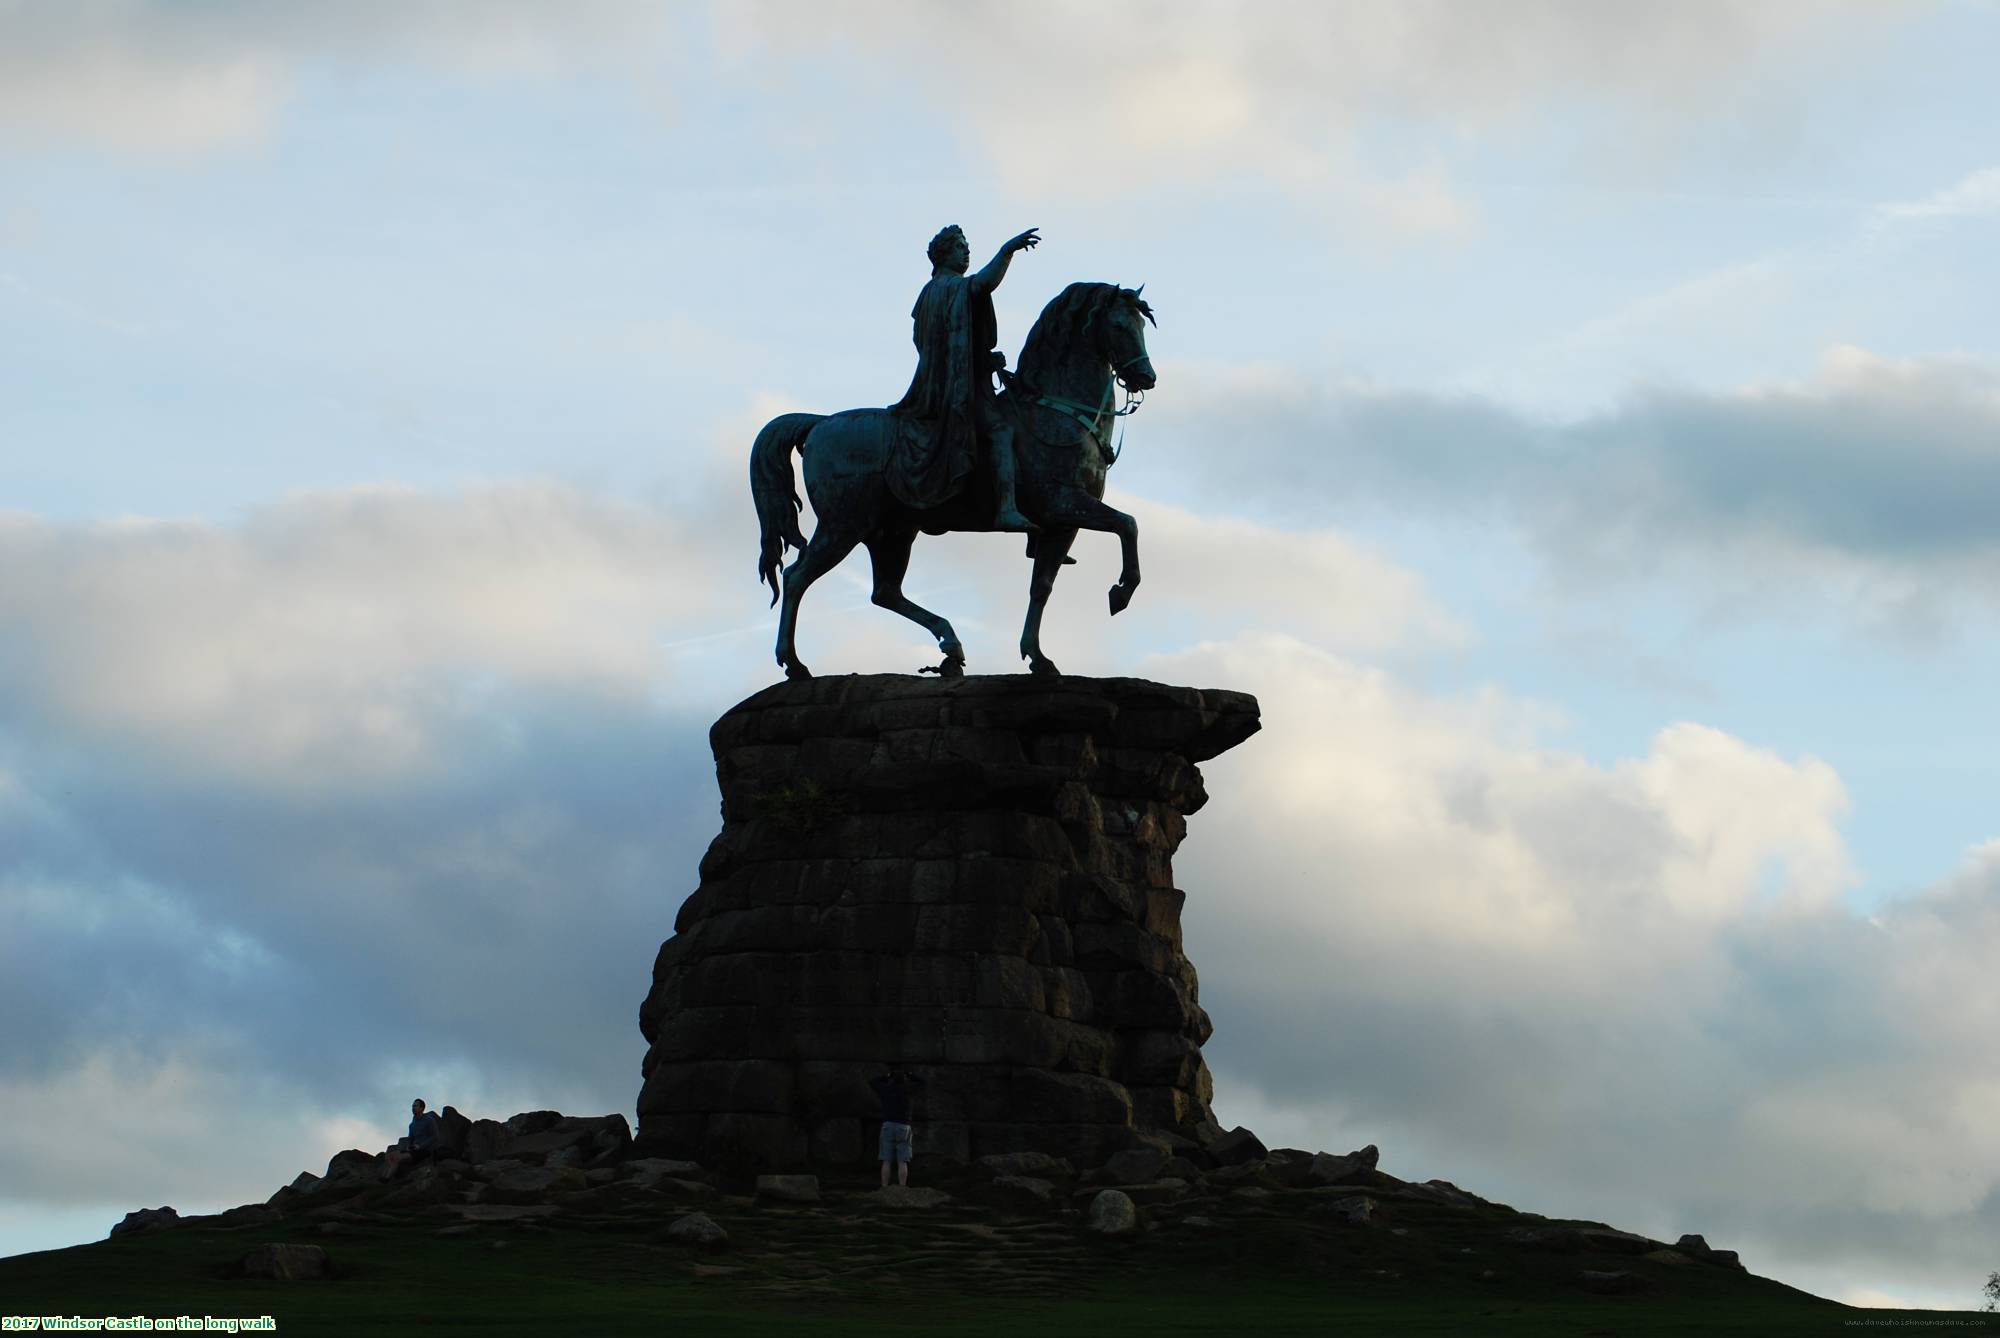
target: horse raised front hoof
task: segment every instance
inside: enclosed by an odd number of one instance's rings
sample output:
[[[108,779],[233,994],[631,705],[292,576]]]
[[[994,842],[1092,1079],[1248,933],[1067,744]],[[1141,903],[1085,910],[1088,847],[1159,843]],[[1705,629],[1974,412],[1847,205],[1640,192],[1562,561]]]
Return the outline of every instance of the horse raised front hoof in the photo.
[[[1125,609],[1130,603],[1134,588],[1121,582],[1110,588],[1108,595],[1110,613],[1114,616]]]

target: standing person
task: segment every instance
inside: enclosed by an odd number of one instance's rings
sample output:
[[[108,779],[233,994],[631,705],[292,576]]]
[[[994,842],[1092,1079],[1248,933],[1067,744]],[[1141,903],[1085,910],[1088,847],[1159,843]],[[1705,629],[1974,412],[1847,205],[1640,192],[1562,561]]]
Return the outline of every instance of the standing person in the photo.
[[[926,510],[954,497],[984,452],[995,496],[994,530],[1032,533],[1037,527],[1018,510],[1012,425],[998,412],[991,378],[1006,357],[996,352],[997,323],[991,296],[1006,274],[1013,254],[1039,245],[1038,229],[1031,229],[1009,240],[984,268],[968,276],[970,249],[962,228],[952,224],[941,230],[926,248],[933,272],[912,309],[913,339],[920,359],[911,386],[889,413],[927,423],[936,435],[925,444],[925,453],[891,474],[891,486],[906,505]]]
[[[885,1072],[869,1081],[881,1104],[882,1122],[879,1140],[880,1178],[883,1188],[889,1185],[892,1161],[897,1165],[898,1184],[907,1187],[913,1146],[913,1100],[924,1087],[922,1080],[905,1070],[884,1067]]]

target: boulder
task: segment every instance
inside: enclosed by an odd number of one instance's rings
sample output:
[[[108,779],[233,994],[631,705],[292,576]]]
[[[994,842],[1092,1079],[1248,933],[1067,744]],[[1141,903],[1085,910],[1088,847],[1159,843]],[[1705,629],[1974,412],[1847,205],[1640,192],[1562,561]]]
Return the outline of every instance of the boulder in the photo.
[[[581,1165],[630,1142],[629,1127],[621,1114],[599,1117],[566,1117],[553,1112],[533,1112],[511,1118],[506,1125],[513,1135],[505,1153],[510,1157],[549,1164],[549,1158],[561,1158],[558,1164]]]
[[[1105,1189],[1098,1192],[1092,1199],[1087,1212],[1086,1225],[1092,1231],[1107,1235],[1120,1235],[1130,1233],[1138,1228],[1138,1212],[1133,1200],[1125,1193],[1116,1189]]]
[[[952,1196],[944,1191],[930,1187],[915,1187],[892,1184],[862,1196],[862,1201],[869,1206],[893,1209],[931,1209],[951,1201]]]
[[[172,1206],[163,1206],[159,1208],[134,1210],[127,1213],[123,1219],[111,1228],[107,1238],[111,1239],[169,1228],[178,1224],[180,1220],[179,1214]]]
[[[1165,1151],[1157,1147],[1143,1146],[1125,1150],[1115,1154],[1101,1167],[1091,1173],[1087,1178],[1087,1183],[1117,1186],[1133,1185],[1153,1180],[1161,1174],[1169,1158]]]
[[[756,1177],[755,1188],[756,1197],[780,1202],[799,1203],[817,1203],[820,1199],[818,1176],[795,1174],[764,1174]]]
[[[1075,1174],[1073,1166],[1065,1159],[1034,1151],[987,1155],[978,1159],[980,1164],[998,1176],[1015,1176],[1067,1178]]]
[[[1203,1178],[1210,1184],[1224,1188],[1231,1188],[1246,1184],[1263,1184],[1268,1187],[1277,1183],[1266,1162],[1262,1160],[1254,1160],[1216,1168],[1206,1173]]]
[[[662,1158],[642,1158],[623,1163],[623,1174],[642,1188],[654,1187],[664,1180],[692,1180],[705,1174],[701,1165],[691,1161]]]
[[[666,1228],[667,1238],[677,1243],[700,1249],[717,1250],[728,1243],[728,1232],[705,1213],[693,1212],[678,1218]]]
[[[665,1195],[681,1198],[708,1199],[716,1196],[718,1192],[712,1184],[671,1177],[663,1177],[648,1183],[646,1187]]]
[[[1137,1205],[1150,1206],[1175,1200],[1185,1196],[1189,1188],[1188,1182],[1178,1179],[1168,1178],[1155,1181],[1123,1186],[1123,1192]]]
[[[1375,1170],[1379,1157],[1379,1151],[1373,1144],[1341,1157],[1319,1151],[1278,1172],[1286,1184],[1307,1186],[1325,1186],[1351,1184]]]
[[[472,1159],[468,1156],[472,1122],[451,1105],[445,1105],[439,1113],[442,1130],[442,1150],[445,1155],[464,1160]]]
[[[1743,1269],[1736,1251],[1718,1250],[1711,1248],[1701,1234],[1685,1234],[1679,1238],[1675,1248],[1684,1254],[1704,1262],[1737,1269]]]
[[[1003,1205],[1016,1209],[1033,1211],[1053,1206],[1055,1202],[1055,1185],[1047,1180],[1025,1176],[1003,1174],[995,1177],[990,1187]]]
[[[534,1202],[559,1193],[576,1192],[589,1186],[584,1174],[575,1168],[555,1168],[532,1166],[513,1166],[494,1171],[489,1167],[485,1198],[495,1202]]]
[[[373,1178],[379,1174],[382,1164],[379,1154],[372,1154],[356,1149],[348,1149],[337,1153],[330,1159],[323,1179],[329,1182],[346,1179]]]
[[[1587,1227],[1578,1229],[1576,1235],[1581,1248],[1585,1251],[1640,1256],[1661,1247],[1661,1243],[1640,1235],[1608,1228]]]
[[[1347,1196],[1314,1207],[1310,1211],[1311,1215],[1329,1217],[1353,1225],[1373,1225],[1378,1205],[1374,1199],[1364,1196]]]
[[[301,1172],[293,1181],[274,1192],[266,1202],[274,1206],[282,1206],[312,1193],[321,1184],[321,1177],[309,1172]]]
[[[489,1119],[478,1119],[471,1122],[467,1131],[463,1152],[465,1159],[474,1164],[480,1164],[506,1157],[515,1135],[506,1123]]]
[[[516,1137],[536,1135],[552,1129],[565,1122],[566,1118],[558,1112],[546,1110],[517,1113],[504,1122],[508,1131]]]
[[[324,1249],[316,1244],[266,1243],[254,1247],[239,1259],[235,1271],[242,1277],[288,1281],[322,1279],[329,1276],[330,1262]]]
[[[1210,1143],[1206,1149],[1210,1157],[1219,1167],[1236,1166],[1247,1162],[1264,1160],[1268,1154],[1265,1146],[1248,1128],[1237,1126],[1228,1133]]]

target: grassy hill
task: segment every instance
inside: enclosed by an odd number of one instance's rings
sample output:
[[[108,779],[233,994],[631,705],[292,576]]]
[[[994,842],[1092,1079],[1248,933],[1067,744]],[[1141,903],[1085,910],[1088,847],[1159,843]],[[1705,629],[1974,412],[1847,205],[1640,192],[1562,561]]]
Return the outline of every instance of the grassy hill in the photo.
[[[746,1181],[560,1175],[541,1193],[479,1191],[480,1167],[387,1187],[363,1180],[327,1197],[281,1193],[282,1210],[258,1206],[91,1245],[0,1260],[0,1314],[41,1316],[270,1317],[284,1334],[882,1334],[1292,1334],[1827,1335],[1890,1319],[1990,1321],[1989,1315],[1852,1310],[1737,1269],[1589,1223],[1548,1220],[1433,1184],[1416,1186],[1370,1170],[1350,1185],[1290,1188],[1264,1174],[1166,1192],[1137,1187],[1142,1224],[1124,1236],[1091,1231],[1085,1211],[1096,1189],[1060,1183],[1046,1203],[1024,1203],[975,1166],[942,1183],[951,1199],[926,1208],[883,1202],[870,1175],[822,1178],[818,1203],[776,1202]],[[279,1282],[230,1275],[245,1252],[267,1240],[323,1246],[334,1276],[324,1280]],[[698,1210],[729,1233],[722,1247],[692,1248],[667,1237],[667,1225]]]

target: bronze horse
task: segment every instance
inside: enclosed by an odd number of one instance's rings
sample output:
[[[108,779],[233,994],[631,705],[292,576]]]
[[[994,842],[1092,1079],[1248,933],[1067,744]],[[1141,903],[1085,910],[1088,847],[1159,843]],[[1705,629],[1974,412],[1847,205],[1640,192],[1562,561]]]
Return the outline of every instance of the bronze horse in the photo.
[[[1108,596],[1112,615],[1126,607],[1140,581],[1135,519],[1102,503],[1107,470],[1117,457],[1110,444],[1115,380],[1130,393],[1147,391],[1157,383],[1143,335],[1153,313],[1137,291],[1102,283],[1073,283],[1046,306],[1023,343],[1018,369],[996,400],[1015,425],[1019,507],[1040,529],[1028,542],[1034,566],[1020,652],[1036,675],[1060,672],[1039,647],[1040,620],[1057,573],[1081,528],[1115,533],[1121,541],[1122,569]],[[991,530],[992,500],[975,485],[939,507],[917,511],[896,500],[886,479],[901,421],[882,409],[858,409],[832,415],[796,413],[775,417],[758,433],[750,458],[751,485],[762,532],[757,574],[782,604],[775,656],[790,678],[811,676],[794,646],[798,607],[806,589],[864,543],[873,563],[873,602],[924,626],[937,640],[945,660],[929,672],[962,676],[965,652],[948,620],[910,601],[901,590],[916,534]],[[801,508],[789,460],[794,449],[802,455],[806,489],[819,520],[809,543],[796,521]],[[798,558],[777,577],[787,547],[801,550]]]

